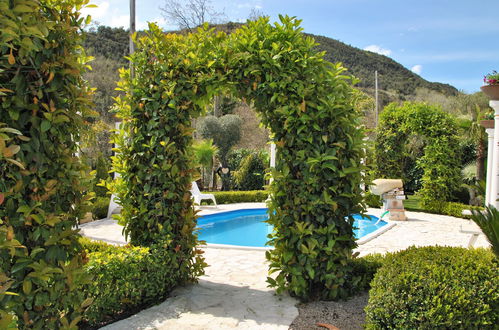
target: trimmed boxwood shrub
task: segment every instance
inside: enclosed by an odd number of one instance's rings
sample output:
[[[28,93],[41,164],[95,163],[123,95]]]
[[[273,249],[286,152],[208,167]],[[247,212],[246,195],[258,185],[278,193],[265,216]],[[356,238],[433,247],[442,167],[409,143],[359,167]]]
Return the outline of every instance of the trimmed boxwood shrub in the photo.
[[[423,210],[417,209],[414,211],[421,211],[425,212],[451,216],[455,217],[464,218],[470,218],[470,215],[464,215],[461,213],[465,210],[483,210],[483,207],[472,206],[455,202],[428,202]],[[410,210],[412,208],[407,208]]]
[[[93,298],[93,302],[84,314],[84,320],[91,326],[98,326],[113,320],[121,314],[144,308],[164,300],[175,286],[188,280],[187,276],[177,271],[177,267],[180,261],[178,257],[169,253],[166,242],[156,244],[150,247],[116,246],[100,242],[94,242],[87,239],[80,240],[88,253],[89,262],[85,265],[85,272],[94,275],[93,283],[85,287],[85,292],[88,296]]]
[[[217,192],[213,192],[214,195],[218,204],[242,203],[249,202],[265,202],[268,197],[268,191],[262,190],[257,190],[253,191],[232,191],[224,192],[226,191]]]
[[[472,329],[492,329],[499,324],[499,262],[489,250],[481,249],[472,250],[454,247],[412,247],[404,251],[388,255],[376,274],[371,285],[369,302],[366,308],[368,329]]]

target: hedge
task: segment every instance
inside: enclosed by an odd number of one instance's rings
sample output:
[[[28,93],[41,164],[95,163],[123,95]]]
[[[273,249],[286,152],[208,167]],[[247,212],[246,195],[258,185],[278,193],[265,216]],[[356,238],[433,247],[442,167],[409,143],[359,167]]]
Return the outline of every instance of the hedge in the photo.
[[[483,207],[471,206],[472,205],[463,204],[455,202],[431,202],[427,203],[424,209],[416,209],[408,208],[408,210],[438,214],[451,216],[461,218],[470,218],[470,215],[463,215],[463,210],[483,210]]]
[[[371,329],[492,329],[499,324],[499,262],[489,250],[481,249],[472,250],[454,247],[412,247],[404,251],[388,255],[376,274],[373,281],[368,304],[366,308],[366,328]]]
[[[125,246],[117,246],[98,241],[93,241],[83,237],[80,241],[88,255],[89,261],[85,267],[86,272],[96,274],[93,283],[85,288],[86,295],[94,298],[94,302],[85,313],[84,319],[88,326],[100,326],[123,316],[130,311],[136,311],[162,301],[167,297],[176,282],[170,277],[175,276],[175,271],[168,271],[165,265],[169,262],[166,254],[161,252],[162,249]],[[369,289],[372,280],[377,270],[382,266],[385,256],[378,254],[358,258],[350,259],[348,263],[351,270],[345,277],[346,281],[343,288],[349,296]]]
[[[132,311],[136,311],[165,300],[169,293],[178,284],[186,283],[185,274],[179,273],[174,265],[179,263],[178,257],[169,253],[166,247],[166,243],[158,244],[149,247],[115,246],[100,242],[94,242],[87,239],[80,240],[88,253],[89,262],[84,266],[87,273],[94,274],[93,283],[85,287],[86,295],[93,298],[93,302],[84,314],[84,321],[91,326],[100,326],[116,319],[124,313],[128,314]]]
[[[241,203],[260,202],[265,202],[268,197],[268,191],[262,190],[255,191],[228,191],[212,192],[215,196],[218,205],[219,204]]]

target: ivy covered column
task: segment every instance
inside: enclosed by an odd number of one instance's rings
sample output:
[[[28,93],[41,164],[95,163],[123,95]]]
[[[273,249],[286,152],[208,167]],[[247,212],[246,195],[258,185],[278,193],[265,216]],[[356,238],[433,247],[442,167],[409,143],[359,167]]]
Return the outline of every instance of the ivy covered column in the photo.
[[[89,198],[84,194],[87,186],[85,169],[76,155],[80,133],[85,129],[85,117],[90,111],[91,93],[81,75],[87,70],[88,59],[82,46],[82,26],[84,19],[78,11],[86,5],[87,0],[42,0],[38,1],[2,0],[0,6],[0,236],[0,329],[8,323],[8,319],[16,315],[19,329],[46,329],[75,328],[80,318],[82,310],[90,301],[83,302],[81,286],[86,280],[82,267],[86,258],[82,252],[76,227],[78,218],[82,215],[80,206]],[[10,133],[6,149],[6,133]]]

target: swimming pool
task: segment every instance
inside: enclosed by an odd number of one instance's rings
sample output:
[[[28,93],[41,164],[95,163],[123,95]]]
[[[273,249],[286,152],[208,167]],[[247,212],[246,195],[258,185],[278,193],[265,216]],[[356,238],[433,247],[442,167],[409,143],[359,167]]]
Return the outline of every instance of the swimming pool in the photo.
[[[272,231],[272,226],[264,222],[268,217],[266,208],[259,208],[255,209],[247,209],[224,212],[198,217],[199,239],[205,241],[210,244],[219,244],[252,247],[266,247],[267,237]],[[378,221],[377,217],[370,215],[369,218],[364,218],[360,215],[356,214],[354,216],[354,235],[358,240],[374,232],[387,225],[386,221]]]

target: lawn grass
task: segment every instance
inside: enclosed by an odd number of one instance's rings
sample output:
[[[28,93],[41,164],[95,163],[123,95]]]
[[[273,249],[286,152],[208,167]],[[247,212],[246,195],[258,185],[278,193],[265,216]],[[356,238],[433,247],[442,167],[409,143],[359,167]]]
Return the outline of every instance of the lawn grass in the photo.
[[[403,203],[406,210],[420,212],[425,212],[425,210],[421,207],[420,200],[420,196],[414,195],[407,195],[406,198],[407,198]]]

